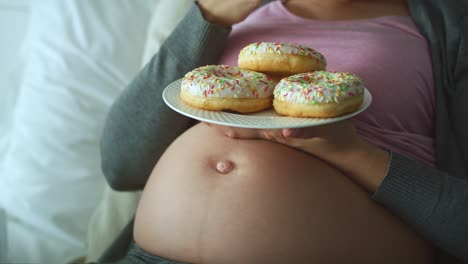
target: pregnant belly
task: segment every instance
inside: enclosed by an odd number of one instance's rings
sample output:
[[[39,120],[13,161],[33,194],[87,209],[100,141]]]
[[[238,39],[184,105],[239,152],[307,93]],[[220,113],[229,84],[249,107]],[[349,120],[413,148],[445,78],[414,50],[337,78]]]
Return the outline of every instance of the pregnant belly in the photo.
[[[136,216],[134,233],[136,242],[146,251],[167,258],[192,263],[256,263],[430,263],[431,248],[409,228],[382,208],[369,200],[369,195],[336,169],[317,159],[303,153],[272,142],[261,140],[238,140],[227,138],[205,124],[199,124],[190,129],[172,144],[156,165],[145,188]]]

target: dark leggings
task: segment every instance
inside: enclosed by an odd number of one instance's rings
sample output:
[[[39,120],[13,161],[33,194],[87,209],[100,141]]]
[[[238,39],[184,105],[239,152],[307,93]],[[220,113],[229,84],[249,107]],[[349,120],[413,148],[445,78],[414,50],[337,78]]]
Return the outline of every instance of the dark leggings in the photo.
[[[171,260],[165,259],[161,257],[153,255],[145,251],[141,248],[135,243],[134,242],[128,252],[124,258],[116,262],[108,263],[111,264],[188,264],[186,263]]]
[[[153,255],[145,251],[136,244],[133,240],[133,231],[134,219],[132,219],[126,226],[115,241],[99,260],[98,263],[113,264],[187,264],[181,262],[165,259],[161,257]]]

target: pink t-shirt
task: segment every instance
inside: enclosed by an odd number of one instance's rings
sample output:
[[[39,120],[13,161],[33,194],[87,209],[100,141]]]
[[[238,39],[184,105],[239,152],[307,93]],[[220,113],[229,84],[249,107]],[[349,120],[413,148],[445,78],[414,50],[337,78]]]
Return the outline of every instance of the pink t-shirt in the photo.
[[[225,50],[219,62],[220,64],[237,65],[238,52],[245,46],[251,43],[264,41],[275,42],[288,42],[306,45],[322,53],[327,59],[327,70],[351,72],[360,76],[373,97],[372,106],[352,120],[358,131],[369,143],[410,156],[433,165],[435,161],[434,132],[434,111],[435,107],[434,86],[430,53],[426,40],[419,32],[410,17],[389,16],[367,19],[340,21],[328,21],[307,19],[294,15],[279,1],[274,1],[253,13],[244,21],[234,26]]]

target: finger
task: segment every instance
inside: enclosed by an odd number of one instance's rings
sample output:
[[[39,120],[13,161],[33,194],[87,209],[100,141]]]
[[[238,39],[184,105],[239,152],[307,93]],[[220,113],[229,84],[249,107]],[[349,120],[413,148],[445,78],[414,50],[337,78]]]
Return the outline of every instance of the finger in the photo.
[[[284,141],[284,137],[282,133],[282,130],[278,129],[274,130],[263,130],[261,131],[262,135],[262,137],[269,140],[274,141],[281,143],[285,142]]]
[[[264,139],[281,142],[285,140],[281,130],[270,130],[252,129],[232,127],[203,122],[206,125],[219,131],[223,134],[230,138],[237,139]]]
[[[212,128],[218,131],[226,136],[231,138],[242,139],[247,139],[262,138],[264,134],[263,130],[233,127],[203,122],[203,123]]]
[[[330,132],[329,128],[324,128],[324,126],[316,126],[318,127],[300,128],[283,129],[283,134],[285,138],[296,139],[308,139],[318,137],[322,137],[320,136],[326,135],[327,132]]]
[[[262,138],[263,136],[263,131],[261,130],[255,129],[251,129],[232,127],[226,127],[223,131],[226,136],[230,138],[237,139],[255,139]]]
[[[342,121],[338,122],[324,125],[305,128],[297,128],[283,129],[283,135],[287,138],[292,138],[305,139],[317,137],[322,137],[327,136],[333,133],[341,132],[346,131],[353,131],[353,127],[351,123],[347,121]]]
[[[287,128],[282,130],[282,135],[287,138],[301,138],[304,132],[304,129],[300,128]]]
[[[282,134],[281,130],[268,130],[254,129],[234,128],[230,128],[230,129],[225,131],[227,136],[231,138],[240,139],[265,139],[280,142],[284,141],[284,138]]]

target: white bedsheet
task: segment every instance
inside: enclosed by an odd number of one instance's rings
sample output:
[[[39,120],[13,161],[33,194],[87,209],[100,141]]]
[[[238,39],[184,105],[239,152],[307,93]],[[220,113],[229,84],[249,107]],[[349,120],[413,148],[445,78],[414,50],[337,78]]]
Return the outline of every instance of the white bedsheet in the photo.
[[[0,34],[2,37],[2,41],[0,41],[0,56],[1,60],[0,65],[0,148],[0,160],[1,158],[7,141],[6,137],[10,126],[11,117],[17,94],[21,75],[21,70],[22,66],[18,57],[20,49],[26,30],[28,18],[29,0],[20,0],[14,1],[4,0],[0,0]]]
[[[5,149],[7,142],[7,138],[11,122],[11,118],[15,103],[20,80],[21,68],[21,64],[18,58],[19,50],[25,34],[27,24],[29,4],[29,0],[20,0],[14,1],[4,0],[0,0],[0,34],[2,37],[2,41],[0,41],[0,56],[1,60],[0,67],[0,161],[4,157]],[[7,222],[6,213],[0,205],[0,263],[7,263]],[[0,181],[3,179],[0,173]]]
[[[0,80],[1,89],[0,104],[0,207],[6,214],[3,227],[0,213],[0,242],[0,251],[6,247],[7,252],[0,252],[0,262],[13,263],[63,263],[75,257],[85,255],[85,241],[89,218],[101,197],[101,192],[105,183],[100,170],[99,147],[99,138],[104,118],[111,103],[139,69],[146,36],[146,29],[156,0],[151,1],[141,0],[88,1],[68,0],[28,0],[18,1],[0,0],[0,28],[8,37],[4,42],[2,33]]]

